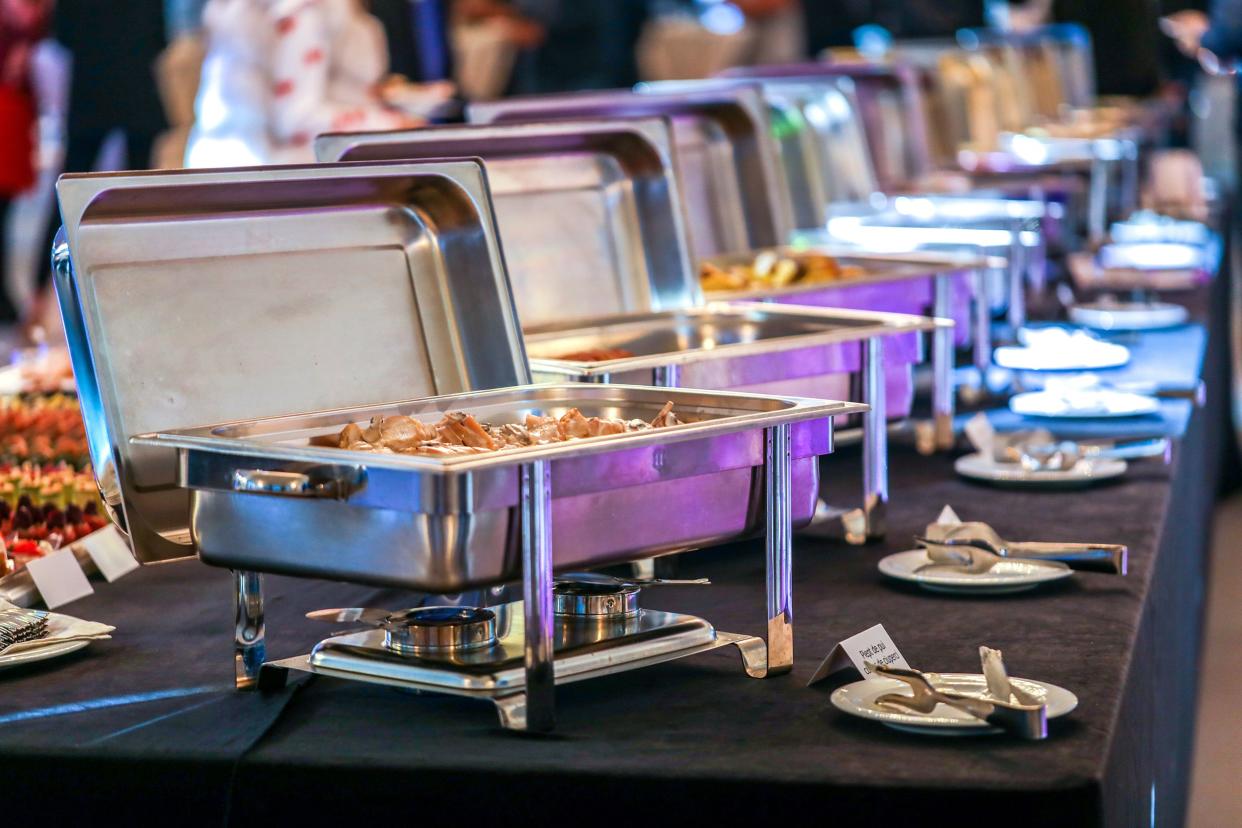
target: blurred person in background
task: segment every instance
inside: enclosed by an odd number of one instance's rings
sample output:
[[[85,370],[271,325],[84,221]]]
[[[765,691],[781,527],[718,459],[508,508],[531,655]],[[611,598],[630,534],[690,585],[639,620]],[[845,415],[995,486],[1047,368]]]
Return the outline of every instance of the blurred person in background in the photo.
[[[377,20],[365,11],[359,0],[209,0],[202,16],[208,42],[196,106],[196,119],[187,148],[186,165],[192,167],[314,162],[313,140],[320,133],[405,128],[423,123],[386,106],[379,95],[379,85],[387,76],[388,62],[384,31]]]
[[[385,34],[390,72],[416,82],[450,80],[453,76],[452,55],[448,36],[449,0],[369,0],[368,10],[381,24]]]
[[[650,15],[649,0],[508,0],[514,19],[522,22],[518,30],[533,34],[542,30],[542,42],[519,55],[514,73],[513,91],[523,95],[582,90],[630,87],[639,81],[636,50],[639,38]]]
[[[854,45],[854,31],[863,25],[876,25],[888,31],[894,39],[937,38],[951,38],[958,29],[979,27],[984,23],[984,0],[802,0],[805,11],[807,47],[813,57],[828,48],[849,47]]]
[[[31,56],[35,45],[45,36],[51,7],[51,0],[0,0],[0,323],[14,323],[20,317],[8,291],[8,257],[6,224],[11,199],[32,187],[36,180],[35,161],[37,108],[32,90],[31,75]]]
[[[70,174],[95,170],[108,137],[118,132],[124,137],[125,155],[123,169],[148,169],[155,139],[167,126],[154,75],[154,64],[166,44],[163,0],[57,0],[54,14],[52,35],[71,57],[68,111],[65,132],[63,171]],[[48,305],[50,268],[40,266],[35,300],[26,315],[26,335],[37,340],[43,335],[39,326]],[[45,262],[61,220],[57,210],[52,211],[40,258]]]
[[[748,25],[755,33],[754,45],[744,57],[746,63],[752,65],[775,64],[797,62],[805,58],[806,28],[804,22],[804,12],[801,0],[732,0],[744,14]]]

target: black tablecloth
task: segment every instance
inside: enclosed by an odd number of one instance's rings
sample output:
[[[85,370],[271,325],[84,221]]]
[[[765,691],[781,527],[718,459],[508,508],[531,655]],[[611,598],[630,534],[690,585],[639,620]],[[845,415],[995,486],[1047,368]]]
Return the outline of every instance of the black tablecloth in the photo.
[[[1192,415],[1170,465],[1139,461],[1121,482],[1074,494],[980,488],[954,477],[949,456],[923,457],[894,446],[889,542],[863,548],[798,539],[794,575],[797,666],[791,676],[748,679],[731,649],[557,689],[559,733],[538,738],[502,732],[487,703],[317,678],[269,695],[231,691],[231,581],[228,574],[190,561],[146,568],[71,606],[76,615],[117,625],[116,637],[64,659],[0,674],[0,748],[9,818],[103,823],[133,818],[195,824],[384,819],[557,820],[581,810],[590,820],[778,820],[797,823],[908,824],[917,818],[968,825],[1147,825],[1154,801],[1158,824],[1180,824],[1186,791],[1208,521],[1224,427],[1219,400]],[[976,671],[980,643],[1003,649],[1012,673],[1057,683],[1078,693],[1081,705],[1040,744],[998,738],[922,739],[840,714],[827,701],[832,684],[807,689],[806,681],[835,641],[882,621],[912,664],[935,671]],[[875,569],[880,556],[904,548],[945,503],[1016,538],[1127,543],[1132,572],[1125,578],[1086,573],[1041,591],[997,600],[939,596],[885,581]],[[664,588],[644,594],[645,606],[700,614],[725,631],[762,634],[765,618],[762,546],[753,543],[681,556],[680,572],[712,577],[711,588]],[[269,658],[303,653],[328,629],[300,618],[309,609],[343,605],[402,606],[401,594],[341,584],[268,577]],[[842,501],[855,490],[856,454],[834,458],[824,487]],[[1213,344],[1205,372],[1219,371],[1220,349]]]

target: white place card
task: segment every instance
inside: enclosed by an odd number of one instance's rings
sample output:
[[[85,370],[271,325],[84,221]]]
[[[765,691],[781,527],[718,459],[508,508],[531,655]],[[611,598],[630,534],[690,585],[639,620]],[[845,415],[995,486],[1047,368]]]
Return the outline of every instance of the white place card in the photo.
[[[73,545],[81,548],[88,554],[107,581],[112,582],[137,569],[139,565],[133,555],[129,546],[115,525],[109,525],[88,535]]]
[[[821,682],[837,672],[852,667],[866,678],[870,678],[872,673],[866,666],[866,662],[876,665],[909,668],[908,664],[881,623],[838,643],[823,661],[810,680],[808,686]]]
[[[44,602],[49,609],[54,609],[86,596],[93,594],[93,589],[81,568],[72,550],[66,547],[42,557],[33,559],[27,563],[27,568]]]

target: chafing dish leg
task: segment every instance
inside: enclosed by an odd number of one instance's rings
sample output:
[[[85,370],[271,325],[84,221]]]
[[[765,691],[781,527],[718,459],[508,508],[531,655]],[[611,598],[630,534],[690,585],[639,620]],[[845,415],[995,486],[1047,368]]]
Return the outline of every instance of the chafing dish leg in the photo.
[[[264,605],[262,591],[262,577],[259,573],[233,570],[235,593],[235,685],[237,689],[250,689],[257,686],[260,671],[265,659],[265,634]]]
[[[951,326],[935,329],[932,336],[933,394],[932,400],[935,448],[942,450],[952,449],[954,443],[953,421],[955,410],[954,365],[954,330]],[[947,320],[952,314],[952,277],[947,274],[935,277],[934,288],[933,316]]]
[[[554,653],[552,592],[551,479],[550,464],[545,460],[522,465],[521,480],[521,521],[525,639],[524,654],[525,676],[524,709],[520,729],[536,732],[550,732],[555,726],[554,697]],[[499,704],[503,725],[506,718],[505,708]]]
[[[680,366],[676,365],[657,366],[652,371],[651,385],[655,387],[676,388],[680,386]],[[646,558],[631,562],[631,567],[634,577],[644,580],[656,579],[656,567],[655,558]]]
[[[1088,208],[1088,236],[1090,243],[1103,243],[1107,229],[1107,206],[1108,180],[1110,176],[1110,162],[1096,157],[1091,164],[1089,185]]]
[[[497,697],[493,699],[499,718],[502,727],[509,730],[523,731],[527,729],[526,706],[526,693],[517,693],[510,695]]]
[[[1123,154],[1121,161],[1121,180],[1119,196],[1119,218],[1126,219],[1139,207],[1139,154],[1137,144],[1132,141],[1124,141]]]
[[[1026,248],[1026,268],[1028,284],[1036,296],[1043,296],[1047,286],[1047,236],[1041,221],[1036,226],[1036,241],[1034,245]]]
[[[1022,241],[1023,232],[1021,223],[1016,223],[1014,228],[1009,258],[1007,319],[1014,333],[1026,324],[1026,296],[1027,250]]]
[[[862,343],[862,401],[871,407],[863,415],[863,473],[864,499],[863,504],[864,524],[861,538],[847,534],[848,541],[859,543],[882,538],[885,534],[886,510],[888,498],[887,457],[887,426],[884,363],[884,338],[876,336]]]
[[[986,385],[987,373],[992,361],[991,332],[991,310],[988,295],[989,268],[980,268],[974,272],[972,282],[974,296],[972,306],[973,311],[972,330],[972,358],[973,364],[979,375],[979,383],[975,390],[982,391]]]
[[[787,423],[765,429],[766,559],[767,614],[768,619],[767,664],[763,676],[789,672],[793,664],[792,557],[791,476],[791,430]],[[747,672],[753,676],[752,665],[747,664]],[[748,653],[743,649],[744,663]]]

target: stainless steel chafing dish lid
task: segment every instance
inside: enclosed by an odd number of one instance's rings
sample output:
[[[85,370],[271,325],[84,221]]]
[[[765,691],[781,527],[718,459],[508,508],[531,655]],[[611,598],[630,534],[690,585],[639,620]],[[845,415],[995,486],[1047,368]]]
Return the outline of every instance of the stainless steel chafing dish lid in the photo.
[[[405,160],[477,155],[485,162],[520,318],[524,326],[575,318],[693,306],[701,300],[697,278],[691,266],[676,181],[671,168],[673,149],[667,118],[644,118],[481,125],[458,125],[393,132],[333,134],[318,137],[315,148],[320,161]]]
[[[56,282],[98,480],[116,518],[125,525],[140,561],[189,556],[189,494],[177,486],[177,452],[129,442],[134,434],[230,420],[524,384],[530,377],[480,161],[370,164],[66,176],[57,185],[69,252],[61,251]]]
[[[795,224],[790,192],[781,168],[780,152],[771,134],[768,108],[759,85],[721,86],[667,94],[637,94],[623,90],[526,97],[470,104],[467,117],[475,124],[590,117],[595,116],[636,117],[666,116],[672,118],[677,150],[675,166],[683,199],[687,203],[690,242],[695,255],[785,243]]]

